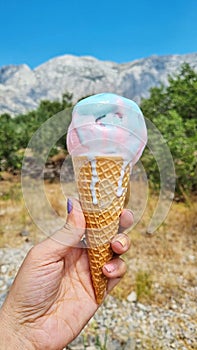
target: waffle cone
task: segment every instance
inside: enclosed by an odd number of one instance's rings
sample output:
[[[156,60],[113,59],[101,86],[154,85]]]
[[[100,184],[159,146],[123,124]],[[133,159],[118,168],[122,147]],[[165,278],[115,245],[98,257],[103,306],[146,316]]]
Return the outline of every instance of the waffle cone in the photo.
[[[112,259],[113,253],[110,244],[111,240],[118,231],[119,225],[119,217],[124,206],[129,183],[130,167],[129,165],[125,166],[122,158],[118,157],[111,157],[107,158],[103,157],[96,157],[94,160],[94,168],[93,170],[92,162],[85,157],[74,157],[73,161],[75,173],[75,177],[77,184],[80,200],[86,223],[86,237],[91,275],[97,303],[100,304],[104,297],[107,286],[107,277],[102,273],[102,269],[105,263]]]

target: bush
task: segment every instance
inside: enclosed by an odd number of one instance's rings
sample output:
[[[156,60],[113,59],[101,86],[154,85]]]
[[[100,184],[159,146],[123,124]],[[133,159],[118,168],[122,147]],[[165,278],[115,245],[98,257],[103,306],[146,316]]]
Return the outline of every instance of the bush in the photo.
[[[197,74],[192,70],[188,64],[183,64],[180,73],[174,76],[169,76],[169,84],[166,88],[163,86],[152,88],[150,91],[150,98],[141,100],[141,108],[145,117],[149,119],[153,122],[163,135],[172,154],[174,160],[176,175],[176,190],[177,194],[180,198],[184,192],[197,191],[197,105]],[[146,150],[143,157],[148,176],[149,177],[154,188],[158,188],[159,178],[156,162],[149,152]]]
[[[21,169],[23,156],[25,148],[26,148],[31,137],[40,126],[48,119],[57,113],[63,110],[72,106],[72,101],[71,103],[72,95],[67,93],[62,96],[62,101],[55,101],[51,102],[45,100],[40,102],[40,104],[36,110],[23,115],[19,115],[13,118],[8,114],[4,114],[0,116],[1,131],[0,136],[0,170],[3,171],[4,170],[13,171]],[[65,139],[62,138],[58,143],[58,145],[65,149],[66,145]],[[56,148],[51,151],[54,155]]]

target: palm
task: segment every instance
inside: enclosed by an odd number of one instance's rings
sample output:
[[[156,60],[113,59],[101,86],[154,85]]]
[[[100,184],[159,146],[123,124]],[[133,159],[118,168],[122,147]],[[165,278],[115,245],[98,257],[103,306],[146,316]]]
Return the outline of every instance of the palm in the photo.
[[[60,349],[67,344],[74,338],[75,338],[87,322],[95,312],[98,306],[95,301],[90,275],[87,254],[87,249],[70,248],[66,258],[39,267],[34,264],[31,276],[34,275],[34,279],[26,282],[28,295],[25,295],[25,291],[23,288],[23,300],[28,300],[28,305],[23,309],[28,311],[27,315],[24,315],[25,319],[25,326],[31,329],[32,338],[37,339],[38,344],[42,344],[43,349]],[[29,313],[29,309],[34,310],[33,315]]]

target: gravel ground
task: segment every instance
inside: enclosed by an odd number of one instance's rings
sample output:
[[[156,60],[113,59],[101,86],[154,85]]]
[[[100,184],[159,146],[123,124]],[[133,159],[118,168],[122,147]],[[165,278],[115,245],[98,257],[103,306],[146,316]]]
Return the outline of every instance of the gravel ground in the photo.
[[[144,349],[163,350],[171,349],[180,350],[197,349],[197,336],[196,303],[192,297],[190,299],[190,294],[186,294],[185,299],[181,304],[175,301],[169,305],[162,307],[155,305],[145,305],[137,302],[135,293],[133,291],[126,300],[121,301],[109,295],[104,304],[99,309],[95,316],[90,321],[82,332],[66,349],[75,350],[92,350],[96,349],[109,350],[119,350],[117,349],[132,350]],[[30,249],[30,244],[26,243],[22,248],[0,248],[0,305],[2,304],[17,271],[28,250]],[[192,295],[197,294],[197,287],[193,287]]]

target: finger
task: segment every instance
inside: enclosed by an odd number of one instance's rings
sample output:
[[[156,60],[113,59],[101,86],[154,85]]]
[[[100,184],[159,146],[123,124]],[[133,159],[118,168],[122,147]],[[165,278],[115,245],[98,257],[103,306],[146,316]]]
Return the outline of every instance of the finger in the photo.
[[[122,278],[126,271],[126,265],[124,261],[119,257],[116,257],[104,265],[102,270],[104,275],[109,278]]]
[[[124,275],[126,271],[126,265],[124,261],[120,258],[116,258],[112,260],[111,259],[110,263],[106,264],[103,268],[103,272],[109,279],[106,293],[109,293],[120,281]],[[113,265],[113,269],[111,264],[110,266],[109,264],[114,263],[115,260],[115,266]],[[106,269],[106,265],[108,265],[107,267],[108,270],[112,270],[109,273]],[[113,270],[114,266],[115,268],[115,270]]]
[[[67,219],[66,223],[64,227],[53,234],[53,235],[37,245],[37,249],[41,250],[43,255],[43,259],[46,259],[46,257],[50,257],[52,260],[57,259],[64,257],[70,247],[76,246],[80,241],[85,231],[85,219],[80,205],[78,201],[72,198],[72,202],[68,201],[69,205]]]
[[[122,232],[132,226],[132,225],[134,221],[133,216],[133,212],[131,210],[127,209],[123,209],[122,213],[121,213],[120,217],[119,232]]]
[[[130,239],[126,234],[120,233],[116,235],[111,242],[111,245],[113,252],[120,255],[121,254],[125,254],[123,253],[127,252],[130,247]]]
[[[118,277],[118,278],[111,279],[108,281],[107,292],[106,294],[110,293],[116,285],[120,282],[122,277]]]

